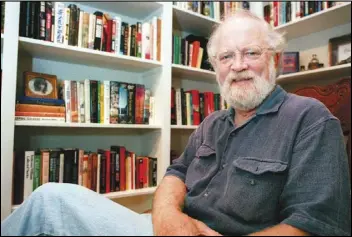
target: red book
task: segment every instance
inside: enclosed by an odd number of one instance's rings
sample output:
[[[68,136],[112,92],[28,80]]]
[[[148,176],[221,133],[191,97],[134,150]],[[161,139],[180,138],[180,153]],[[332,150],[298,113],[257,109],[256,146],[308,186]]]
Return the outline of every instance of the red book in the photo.
[[[149,159],[148,157],[144,157],[143,160],[142,172],[143,174],[143,188],[145,188],[149,187]]]
[[[278,1],[274,1],[273,4],[273,9],[274,7],[273,11],[274,25],[274,27],[277,27],[278,25],[278,13],[279,15],[278,8],[278,3],[279,5]]]
[[[106,51],[108,52],[112,52],[112,19],[108,19],[107,22],[107,32],[106,47]]]
[[[135,103],[136,101],[135,108],[135,123],[138,124],[143,124],[144,105],[144,99],[145,89],[144,85],[137,84],[136,87],[136,96]]]
[[[212,113],[212,111],[213,113],[215,108],[214,103],[214,93],[212,92],[204,92],[204,111],[205,117]]]
[[[109,193],[111,191],[110,186],[110,180],[111,176],[110,167],[110,161],[111,159],[110,154],[110,150],[105,150],[106,162],[106,193]]]
[[[198,41],[194,41],[193,44],[192,60],[192,65],[190,66],[195,67],[197,66],[198,56],[200,46],[200,42]]]
[[[126,148],[122,146],[120,148],[119,162],[120,160],[120,191],[125,191],[126,189],[126,171],[125,158]]]

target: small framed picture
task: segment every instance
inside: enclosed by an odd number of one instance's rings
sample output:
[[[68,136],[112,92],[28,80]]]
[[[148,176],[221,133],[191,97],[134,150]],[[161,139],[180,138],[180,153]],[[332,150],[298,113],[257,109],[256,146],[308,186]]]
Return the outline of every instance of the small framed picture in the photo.
[[[51,75],[42,73],[30,72],[24,72],[24,80],[25,84],[24,88],[25,96],[40,98],[47,98],[58,99],[57,86],[57,78],[55,75]]]
[[[284,52],[282,56],[282,74],[286,74],[290,73],[299,72],[300,68],[299,63],[299,52]]]
[[[329,66],[333,66],[350,62],[351,52],[351,34],[347,34],[347,35],[340,36],[329,40]]]

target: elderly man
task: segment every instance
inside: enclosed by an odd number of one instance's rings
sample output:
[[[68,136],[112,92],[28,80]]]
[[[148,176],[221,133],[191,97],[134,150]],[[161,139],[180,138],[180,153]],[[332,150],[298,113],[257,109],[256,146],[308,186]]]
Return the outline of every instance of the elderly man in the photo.
[[[39,188],[21,207],[2,223],[1,230],[2,234],[24,235],[28,234],[65,235],[83,235],[240,235],[351,235],[350,182],[348,172],[348,163],[339,122],[327,109],[324,105],[316,100],[287,93],[279,86],[275,85],[276,73],[274,58],[275,53],[282,51],[284,43],[282,36],[274,31],[265,21],[244,10],[225,20],[213,33],[209,41],[208,48],[209,59],[215,69],[221,93],[232,108],[227,111],[218,111],[208,116],[191,136],[183,154],[169,167],[164,178],[157,189],[153,203],[152,217],[137,214],[102,197],[82,187],[68,184],[46,184]]]

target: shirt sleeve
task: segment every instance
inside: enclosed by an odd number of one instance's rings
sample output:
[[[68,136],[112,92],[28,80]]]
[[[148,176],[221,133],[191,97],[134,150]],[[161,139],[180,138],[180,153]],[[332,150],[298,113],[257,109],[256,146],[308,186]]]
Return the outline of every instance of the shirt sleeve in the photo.
[[[172,162],[174,163],[170,165],[167,169],[165,176],[173,175],[179,178],[184,182],[185,182],[186,173],[188,168],[195,156],[197,150],[200,146],[202,142],[202,137],[203,123],[201,123],[198,127],[191,135],[185,148],[183,153],[180,155],[181,156]]]
[[[351,235],[351,194],[347,154],[339,121],[334,118],[328,118],[326,119],[321,119],[317,122],[303,131],[298,135],[296,144],[293,149],[293,153],[287,180],[280,199],[280,217],[283,223],[296,227],[315,235]]]

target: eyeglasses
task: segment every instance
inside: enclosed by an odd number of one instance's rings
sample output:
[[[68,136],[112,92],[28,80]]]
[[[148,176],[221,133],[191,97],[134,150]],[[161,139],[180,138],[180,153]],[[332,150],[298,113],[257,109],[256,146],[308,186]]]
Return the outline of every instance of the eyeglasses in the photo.
[[[274,50],[271,48],[263,48],[259,46],[247,46],[249,47],[245,47],[241,50],[236,50],[240,52],[241,57],[244,61],[245,62],[252,62],[258,60],[261,56],[266,50]],[[236,59],[236,52],[234,51],[228,51],[220,53],[216,56],[215,57],[216,59],[221,65],[228,66]]]

